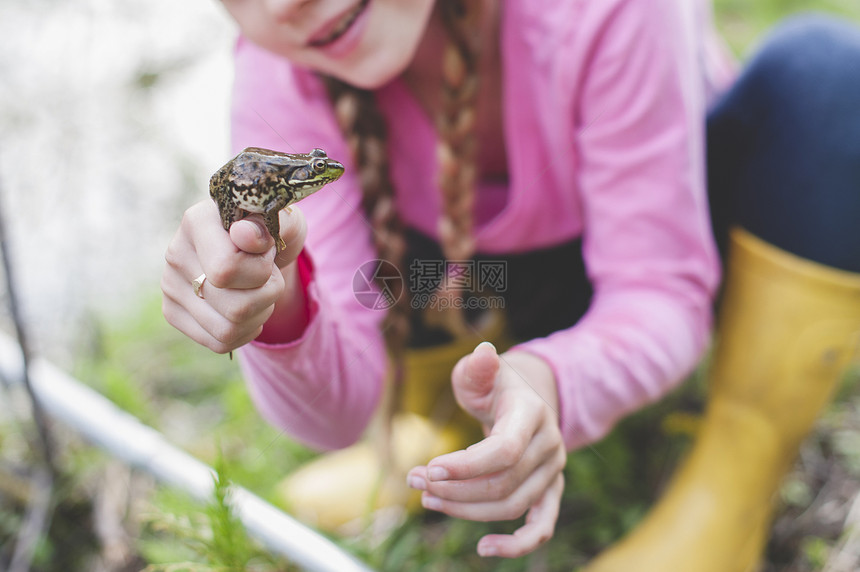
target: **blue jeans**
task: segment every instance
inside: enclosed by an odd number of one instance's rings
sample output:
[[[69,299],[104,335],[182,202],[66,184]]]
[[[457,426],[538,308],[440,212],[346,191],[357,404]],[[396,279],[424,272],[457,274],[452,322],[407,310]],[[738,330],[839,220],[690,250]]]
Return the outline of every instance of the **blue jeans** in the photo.
[[[718,244],[724,251],[727,229],[738,224],[757,236],[791,253],[837,268],[860,273],[860,28],[839,20],[822,16],[807,15],[789,19],[773,32],[733,86],[715,105],[708,117],[708,179],[712,216]]]

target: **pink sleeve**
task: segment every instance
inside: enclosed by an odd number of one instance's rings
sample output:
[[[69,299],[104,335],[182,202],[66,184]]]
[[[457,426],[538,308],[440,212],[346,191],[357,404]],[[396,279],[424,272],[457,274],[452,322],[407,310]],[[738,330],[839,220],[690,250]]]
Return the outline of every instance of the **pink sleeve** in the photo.
[[[584,318],[572,328],[518,346],[545,358],[553,367],[559,386],[561,426],[569,450],[603,437],[620,417],[662,396],[694,368],[709,338],[712,294],[718,281],[718,263],[710,232],[704,184],[703,149],[704,107],[701,78],[689,46],[684,44],[681,18],[673,0],[617,0],[590,3],[592,21],[581,24],[597,30],[585,74],[572,78],[568,89],[577,91],[580,103],[574,127],[580,167],[578,184],[581,190],[584,221],[584,257],[594,289],[593,303]]]
[[[359,439],[377,404],[386,367],[385,349],[379,326],[385,312],[365,308],[354,298],[352,286],[353,276],[361,264],[376,258],[370,240],[370,231],[360,206],[361,195],[349,154],[333,118],[323,87],[313,75],[298,69],[242,39],[237,46],[232,126],[234,151],[253,145],[289,152],[307,152],[316,146],[323,149],[332,157],[345,163],[346,171],[343,177],[298,205],[308,221],[308,234],[298,270],[307,292],[309,323],[300,338],[280,344],[251,343],[239,351],[240,363],[255,404],[266,419],[296,439],[321,450],[344,447]]]

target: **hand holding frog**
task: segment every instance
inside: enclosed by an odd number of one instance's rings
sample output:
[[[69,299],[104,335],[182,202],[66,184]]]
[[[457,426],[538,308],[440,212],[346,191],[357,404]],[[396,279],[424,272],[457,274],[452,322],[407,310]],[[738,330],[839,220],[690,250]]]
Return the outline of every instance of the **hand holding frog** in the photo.
[[[307,154],[290,154],[259,148],[247,148],[217,171],[210,180],[210,193],[213,201],[198,204],[188,210],[166,256],[167,264],[162,281],[164,315],[171,324],[197,342],[217,352],[226,353],[260,336],[267,320],[276,312],[278,319],[266,334],[274,341],[288,341],[297,338],[306,325],[304,292],[300,286],[294,262],[301,251],[306,233],[304,218],[299,214],[292,216],[288,207],[339,178],[344,170],[343,165],[331,159],[319,148]],[[258,213],[245,220],[242,215]]]
[[[162,279],[163,312],[168,322],[197,342],[219,353],[226,353],[260,336],[265,322],[276,312],[284,315],[278,322],[301,331],[305,325],[302,320],[305,303],[303,291],[299,284],[294,262],[302,249],[306,232],[304,217],[297,209],[279,212],[280,235],[286,247],[276,255],[276,245],[261,217],[256,215],[237,221],[225,233],[216,205],[208,200],[193,206],[186,211],[181,224],[167,251],[165,268]],[[204,273],[206,278],[200,289],[201,299],[192,289],[191,280]]]
[[[453,388],[459,404],[483,424],[487,438],[469,448],[438,457],[423,467],[416,467],[408,474],[409,485],[423,490],[422,501],[425,507],[459,518],[481,521],[511,520],[527,514],[526,523],[512,535],[487,535],[479,542],[478,553],[484,556],[517,557],[529,553],[551,537],[557,519],[563,487],[562,471],[565,465],[566,453],[559,427],[557,389],[552,371],[541,358],[527,353],[514,351],[499,356],[491,344],[483,343],[457,364],[452,375]]]

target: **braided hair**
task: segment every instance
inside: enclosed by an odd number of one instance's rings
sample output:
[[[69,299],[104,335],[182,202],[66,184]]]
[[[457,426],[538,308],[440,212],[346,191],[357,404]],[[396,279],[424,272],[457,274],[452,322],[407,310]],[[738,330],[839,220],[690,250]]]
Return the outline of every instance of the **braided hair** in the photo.
[[[473,0],[438,0],[438,8],[447,33],[442,65],[442,108],[435,122],[438,135],[437,158],[439,168],[438,182],[442,195],[442,215],[439,222],[440,243],[444,256],[450,260],[467,260],[474,254],[475,244],[472,231],[475,190],[477,146],[475,134],[478,81],[478,53],[479,43],[476,32],[480,21],[480,2]],[[394,187],[390,177],[384,117],[377,106],[372,92],[359,89],[332,78],[324,78],[337,119],[354,159],[363,193],[362,206],[373,228],[373,240],[379,259],[389,262],[404,275],[402,266],[406,250],[404,226],[396,210]],[[395,389],[402,379],[403,357],[410,334],[411,301],[408,291],[394,293],[398,301],[389,308],[382,325],[383,334],[394,368]]]
[[[443,254],[450,260],[467,260],[474,254],[475,244],[472,231],[475,182],[477,175],[477,144],[475,133],[477,114],[476,104],[478,91],[478,36],[475,32],[479,27],[478,2],[465,0],[442,1],[440,8],[449,39],[443,55],[442,74],[443,78],[442,111],[436,119],[438,137],[437,158],[439,169],[439,184],[443,198],[443,213],[439,223],[439,234]]]

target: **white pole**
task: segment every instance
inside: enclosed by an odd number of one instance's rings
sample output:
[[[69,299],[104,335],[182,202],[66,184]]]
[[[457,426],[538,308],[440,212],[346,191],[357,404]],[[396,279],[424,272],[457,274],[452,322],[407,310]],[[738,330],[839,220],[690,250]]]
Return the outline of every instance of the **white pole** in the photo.
[[[145,425],[98,393],[42,359],[34,359],[30,374],[34,392],[46,413],[67,424],[93,443],[126,462],[143,469],[170,486],[178,488],[205,502],[213,497],[213,469],[172,445],[157,431]],[[292,563],[312,572],[370,572],[369,568],[325,538],[243,488],[235,486],[228,498],[235,513],[249,533],[273,552],[287,557]],[[7,336],[0,334],[0,376],[13,382],[21,382],[23,362],[18,346]]]

